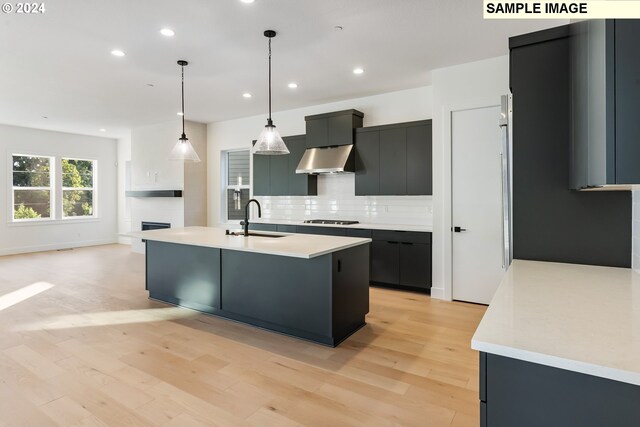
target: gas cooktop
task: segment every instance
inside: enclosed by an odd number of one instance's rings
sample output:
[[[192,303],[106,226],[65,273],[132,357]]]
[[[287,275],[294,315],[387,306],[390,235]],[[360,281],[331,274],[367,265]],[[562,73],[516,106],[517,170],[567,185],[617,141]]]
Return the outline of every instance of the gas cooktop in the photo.
[[[305,220],[304,223],[313,224],[322,224],[341,225],[347,225],[358,224],[359,222],[360,221],[344,220],[328,220],[315,219],[311,220]]]

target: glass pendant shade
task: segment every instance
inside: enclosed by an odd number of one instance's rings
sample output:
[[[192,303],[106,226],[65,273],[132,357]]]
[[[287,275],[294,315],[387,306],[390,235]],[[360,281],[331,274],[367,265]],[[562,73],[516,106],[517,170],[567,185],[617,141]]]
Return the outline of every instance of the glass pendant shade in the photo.
[[[189,140],[183,134],[182,137],[179,139],[170,153],[169,160],[189,162],[199,162],[201,161],[198,155]]]
[[[275,126],[271,124],[269,124],[264,127],[253,148],[253,154],[272,155],[284,155],[289,154],[289,151]]]

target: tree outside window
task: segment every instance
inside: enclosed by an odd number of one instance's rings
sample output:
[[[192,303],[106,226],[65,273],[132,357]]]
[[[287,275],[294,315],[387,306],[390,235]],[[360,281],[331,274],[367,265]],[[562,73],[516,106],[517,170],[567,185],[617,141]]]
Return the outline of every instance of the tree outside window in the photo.
[[[94,161],[63,158],[61,161],[62,171],[62,211],[63,217],[71,217],[94,216],[93,192],[94,184]]]
[[[52,195],[52,166],[53,162],[51,157],[20,155],[12,155],[13,173],[13,220],[22,220],[46,219],[51,217]]]

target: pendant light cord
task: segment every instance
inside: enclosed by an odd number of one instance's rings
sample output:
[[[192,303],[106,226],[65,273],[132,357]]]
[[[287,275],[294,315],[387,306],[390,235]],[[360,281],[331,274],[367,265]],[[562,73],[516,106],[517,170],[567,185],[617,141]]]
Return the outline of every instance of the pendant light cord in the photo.
[[[184,105],[184,67],[182,64],[181,68],[182,72],[182,98],[181,96],[182,102],[182,135],[184,138],[185,134],[185,124]]]
[[[269,54],[268,59],[269,73],[268,71],[269,89],[268,94],[269,100],[269,114],[268,121],[270,125],[272,121],[271,114],[271,54],[271,38],[269,38],[268,44]]]

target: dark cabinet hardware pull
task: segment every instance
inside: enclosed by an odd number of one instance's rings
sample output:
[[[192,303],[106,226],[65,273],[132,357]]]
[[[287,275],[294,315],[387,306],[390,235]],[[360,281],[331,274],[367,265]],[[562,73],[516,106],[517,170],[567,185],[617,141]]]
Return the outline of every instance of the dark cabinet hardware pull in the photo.
[[[409,242],[402,242],[403,245],[413,245],[413,243]]]
[[[389,244],[397,244],[400,242],[394,241],[388,241]]]
[[[467,231],[467,230],[458,226],[454,226],[456,227],[453,227],[453,231],[456,232],[462,232]]]
[[[338,260],[337,265],[337,271],[340,272],[341,272],[341,260]]]

